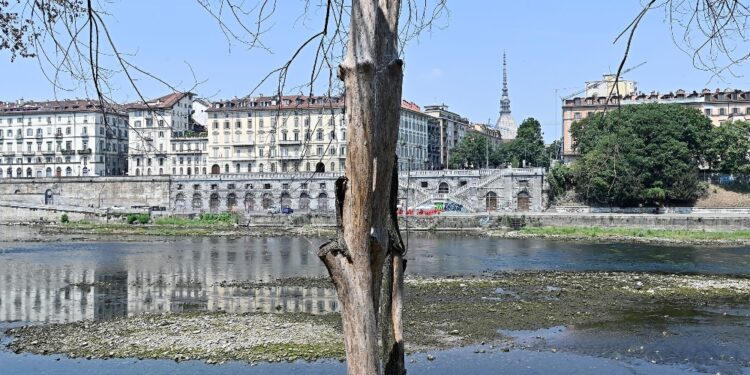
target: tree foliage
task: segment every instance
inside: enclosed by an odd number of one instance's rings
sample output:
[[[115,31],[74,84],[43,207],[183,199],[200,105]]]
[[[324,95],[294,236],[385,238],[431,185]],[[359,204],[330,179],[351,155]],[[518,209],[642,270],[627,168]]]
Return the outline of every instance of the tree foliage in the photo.
[[[713,129],[712,141],[708,151],[709,159],[712,169],[719,172],[741,176],[746,176],[750,175],[750,161],[747,154],[750,150],[750,122],[742,121],[735,121],[733,122],[727,122]]]
[[[699,166],[707,159],[712,131],[711,121],[696,110],[679,105],[643,104],[614,109],[606,114],[594,115],[573,124],[572,131],[575,146],[580,150],[582,157],[574,164],[573,174],[577,190],[587,200],[593,203],[624,206],[644,204],[661,204],[667,202],[686,202],[693,201],[702,194],[702,186],[698,179]]]
[[[458,146],[451,150],[449,164],[452,169],[477,168],[481,168],[486,166],[489,154],[494,153],[494,148],[490,146],[487,137],[476,133],[470,133],[462,139]],[[493,162],[490,166],[496,166]]]
[[[516,137],[513,141],[503,145],[498,151],[498,159],[502,159],[513,164],[513,166],[524,166],[525,160],[525,166],[540,167],[549,167],[549,155],[544,145],[543,137],[541,129],[541,125],[535,118],[528,118],[521,123],[518,129]]]

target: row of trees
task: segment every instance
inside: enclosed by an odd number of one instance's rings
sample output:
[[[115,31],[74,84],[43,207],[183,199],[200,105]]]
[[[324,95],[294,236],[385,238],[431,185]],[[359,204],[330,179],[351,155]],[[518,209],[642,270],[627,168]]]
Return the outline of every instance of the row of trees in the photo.
[[[514,167],[525,166],[548,167],[550,163],[550,155],[556,154],[555,144],[545,149],[540,123],[535,118],[528,118],[520,125],[515,139],[503,143],[496,147],[490,144],[486,136],[476,133],[472,133],[466,136],[457,147],[451,150],[449,166],[455,169],[463,168],[504,167],[510,165]]]
[[[573,124],[571,131],[575,146],[582,156],[569,166],[559,165],[551,169],[549,177],[553,195],[558,195],[572,187],[588,203],[622,206],[659,205],[666,203],[690,203],[704,194],[706,186],[699,177],[699,173],[703,170],[746,176],[750,171],[748,156],[750,149],[750,123],[741,121],[725,123],[715,128],[709,119],[697,110],[678,105],[644,104],[613,109],[605,114],[594,115]]]

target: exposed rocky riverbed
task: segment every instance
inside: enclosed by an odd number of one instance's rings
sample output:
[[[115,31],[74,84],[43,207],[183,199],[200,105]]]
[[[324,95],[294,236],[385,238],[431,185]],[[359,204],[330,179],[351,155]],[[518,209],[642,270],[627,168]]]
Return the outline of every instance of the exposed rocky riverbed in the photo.
[[[583,326],[631,318],[635,313],[664,311],[666,305],[673,311],[698,307],[721,309],[750,305],[750,278],[743,277],[604,272],[524,272],[520,273],[498,273],[479,277],[411,278],[406,280],[405,331],[408,352],[421,351],[483,343],[496,349],[509,350],[514,344],[497,330],[535,329],[558,326]],[[298,313],[263,314],[258,313],[238,314],[214,311],[177,314],[146,314],[111,320],[28,326],[11,329],[6,332],[11,338],[10,351],[44,354],[62,353],[72,357],[95,358],[129,357],[150,358],[165,358],[177,360],[198,359],[211,363],[233,360],[250,361],[291,361],[297,359],[342,358],[344,353],[338,314],[317,315]],[[294,278],[261,283],[238,280],[221,281],[221,285],[247,289],[262,286],[331,286],[325,278]]]

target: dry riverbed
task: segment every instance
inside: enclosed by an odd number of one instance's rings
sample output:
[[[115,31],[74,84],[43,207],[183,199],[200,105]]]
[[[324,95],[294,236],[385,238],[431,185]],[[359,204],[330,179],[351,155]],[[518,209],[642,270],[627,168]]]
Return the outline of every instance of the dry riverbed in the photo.
[[[406,280],[405,331],[408,351],[422,351],[480,343],[508,348],[513,344],[499,334],[498,330],[534,329],[565,325],[585,325],[621,320],[636,313],[658,311],[666,306],[679,308],[747,306],[750,302],[750,279],[741,277],[592,272],[526,272],[489,275],[481,277],[429,278],[410,278]],[[101,358],[121,357],[166,358],[177,360],[198,359],[211,363],[233,360],[250,361],[289,361],[297,359],[344,358],[339,318],[337,314],[315,315],[295,313],[263,314],[234,314],[218,312],[175,314],[149,314],[108,321],[88,321],[64,324],[15,328],[5,332],[13,339],[9,346],[10,350],[43,354],[61,353],[72,357]],[[299,278],[260,283],[227,280],[219,284],[224,287],[251,288],[271,285],[331,287],[327,280]]]

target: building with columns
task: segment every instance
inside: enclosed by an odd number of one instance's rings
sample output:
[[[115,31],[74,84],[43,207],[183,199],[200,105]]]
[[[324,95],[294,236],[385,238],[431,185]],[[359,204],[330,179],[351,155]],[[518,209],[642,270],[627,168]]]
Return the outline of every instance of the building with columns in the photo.
[[[127,169],[127,117],[122,109],[113,105],[102,106],[99,101],[86,99],[33,102],[20,101],[9,103],[0,103],[0,178],[64,177],[81,176],[107,176],[124,174]]]

